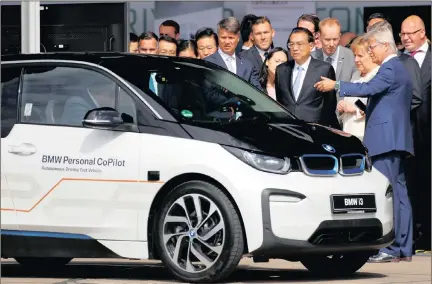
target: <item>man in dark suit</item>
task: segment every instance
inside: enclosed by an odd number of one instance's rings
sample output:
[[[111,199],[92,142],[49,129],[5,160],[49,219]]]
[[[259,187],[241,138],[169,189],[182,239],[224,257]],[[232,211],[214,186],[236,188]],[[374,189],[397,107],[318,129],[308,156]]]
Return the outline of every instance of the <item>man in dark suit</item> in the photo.
[[[254,45],[250,49],[242,51],[241,55],[249,60],[259,72],[262,69],[263,63],[267,56],[269,51],[270,51],[275,33],[270,21],[267,17],[259,17],[253,22],[251,32],[252,37]]]
[[[417,75],[420,81],[420,90],[422,103],[415,111],[416,124],[415,141],[415,151],[416,155],[415,159],[416,167],[415,167],[413,200],[414,218],[416,224],[419,224],[419,230],[424,234],[422,239],[418,240],[417,248],[428,250],[431,248],[431,223],[430,214],[424,214],[424,210],[429,211],[431,207],[431,182],[430,178],[431,166],[431,99],[431,45],[426,36],[425,26],[423,20],[419,17],[415,15],[408,17],[402,22],[400,36],[404,48],[401,52],[403,55],[412,59],[417,63],[420,69]]]
[[[404,158],[408,155],[412,155],[414,151],[412,132],[410,121],[410,108],[413,90],[410,75],[397,55],[397,50],[392,31],[388,29],[381,28],[368,32],[365,37],[369,45],[369,52],[373,61],[381,66],[378,72],[373,79],[366,83],[335,82],[326,78],[314,85],[319,90],[326,91],[335,89],[340,91],[340,96],[370,97],[366,110],[366,128],[364,138],[364,144],[368,148],[374,167],[388,179],[393,189],[394,225],[395,233],[395,239],[392,245],[383,249],[376,255],[370,258],[369,262],[386,262],[411,261],[412,257],[413,226],[412,221],[412,210],[406,187],[404,168]]]
[[[334,90],[322,93],[314,88],[314,84],[320,80],[322,76],[329,77],[335,80],[335,72],[333,68],[329,63],[311,58],[311,51],[314,46],[314,38],[312,33],[306,28],[294,28],[289,37],[289,42],[290,52],[293,59],[285,63],[279,65],[276,69],[275,88],[277,101],[286,107],[300,119],[310,122],[318,123],[340,129],[336,116],[336,94]]]
[[[241,77],[262,91],[262,88],[259,82],[259,72],[248,59],[244,58],[240,55],[234,52],[239,41],[240,33],[240,24],[237,19],[233,17],[229,17],[220,21],[218,24],[218,37],[219,47],[218,51],[204,59],[205,60],[218,65],[227,69],[233,73]]]

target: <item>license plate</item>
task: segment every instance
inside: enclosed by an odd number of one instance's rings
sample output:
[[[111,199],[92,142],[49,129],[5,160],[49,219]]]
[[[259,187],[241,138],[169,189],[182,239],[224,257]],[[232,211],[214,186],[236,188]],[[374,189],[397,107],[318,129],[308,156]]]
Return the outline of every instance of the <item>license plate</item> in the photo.
[[[376,212],[376,202],[374,194],[359,194],[355,195],[331,195],[332,212],[335,214],[352,213],[367,213]]]

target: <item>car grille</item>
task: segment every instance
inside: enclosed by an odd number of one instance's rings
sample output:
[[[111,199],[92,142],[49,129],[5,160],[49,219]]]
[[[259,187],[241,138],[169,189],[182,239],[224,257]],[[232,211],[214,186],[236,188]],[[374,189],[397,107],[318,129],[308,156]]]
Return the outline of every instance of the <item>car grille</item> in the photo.
[[[304,155],[300,157],[300,163],[303,170],[307,175],[316,176],[334,176],[338,174],[345,176],[362,175],[365,169],[365,156],[361,154],[354,153],[352,154],[345,154],[341,155],[339,159],[332,155],[322,154],[310,154]]]

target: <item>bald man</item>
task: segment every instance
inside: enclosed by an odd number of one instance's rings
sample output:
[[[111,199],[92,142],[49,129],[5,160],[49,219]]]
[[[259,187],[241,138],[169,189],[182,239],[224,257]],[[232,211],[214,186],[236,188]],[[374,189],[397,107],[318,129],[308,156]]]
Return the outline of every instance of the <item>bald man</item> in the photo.
[[[416,152],[417,166],[416,190],[413,197],[413,207],[415,223],[420,223],[422,227],[421,230],[426,235],[423,242],[429,246],[425,249],[430,249],[431,239],[430,240],[431,226],[430,214],[424,214],[424,210],[428,211],[431,207],[431,182],[430,178],[431,168],[431,94],[431,46],[427,39],[424,22],[420,17],[413,15],[408,17],[402,22],[400,36],[404,48],[403,53],[412,56],[418,63],[420,67],[421,95],[422,103],[416,112],[416,116],[417,124],[415,152]]]

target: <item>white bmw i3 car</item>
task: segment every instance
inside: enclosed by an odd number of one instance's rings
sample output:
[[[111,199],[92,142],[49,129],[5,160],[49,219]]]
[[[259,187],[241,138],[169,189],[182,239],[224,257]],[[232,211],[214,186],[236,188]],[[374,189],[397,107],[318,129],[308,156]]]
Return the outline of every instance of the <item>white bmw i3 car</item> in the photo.
[[[361,268],[375,251],[390,244],[394,240],[392,190],[387,179],[372,166],[365,147],[357,138],[331,128],[301,121],[272,99],[229,71],[204,61],[184,58],[115,53],[47,53],[34,55],[4,55],[1,62],[1,257],[14,259],[22,265],[65,265],[74,258],[158,259],[179,279],[189,282],[218,282],[228,277],[236,268],[242,257],[251,257],[256,261],[267,261],[272,258],[299,261],[312,272],[329,276],[349,275]]]

